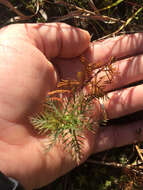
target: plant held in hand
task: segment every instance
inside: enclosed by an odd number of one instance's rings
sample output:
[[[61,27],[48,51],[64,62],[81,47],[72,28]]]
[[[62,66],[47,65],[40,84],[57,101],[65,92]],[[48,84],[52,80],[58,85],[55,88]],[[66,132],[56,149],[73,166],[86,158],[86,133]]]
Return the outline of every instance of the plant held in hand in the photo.
[[[65,150],[71,153],[72,157],[78,164],[83,156],[83,150],[82,152],[84,137],[84,131],[89,130],[95,134],[102,121],[106,125],[107,116],[103,106],[101,105],[103,112],[103,120],[99,122],[99,120],[94,113],[93,106],[93,101],[101,104],[101,99],[108,98],[104,90],[107,84],[110,84],[112,81],[116,72],[112,66],[113,58],[112,58],[106,63],[88,63],[85,57],[81,57],[81,61],[83,65],[83,70],[77,73],[77,80],[65,79],[67,80],[62,79],[57,85],[57,90],[49,92],[48,96],[45,101],[43,111],[39,114],[31,118],[30,119],[32,124],[38,133],[47,135],[51,142],[44,147],[48,151],[57,143],[62,143]]]

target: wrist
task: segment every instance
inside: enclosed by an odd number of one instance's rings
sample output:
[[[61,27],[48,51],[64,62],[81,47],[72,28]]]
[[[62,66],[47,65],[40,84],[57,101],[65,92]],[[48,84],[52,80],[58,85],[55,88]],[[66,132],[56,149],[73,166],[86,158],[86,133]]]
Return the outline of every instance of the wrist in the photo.
[[[24,190],[23,186],[16,180],[12,178],[5,175],[4,173],[0,172],[0,189],[7,190]]]

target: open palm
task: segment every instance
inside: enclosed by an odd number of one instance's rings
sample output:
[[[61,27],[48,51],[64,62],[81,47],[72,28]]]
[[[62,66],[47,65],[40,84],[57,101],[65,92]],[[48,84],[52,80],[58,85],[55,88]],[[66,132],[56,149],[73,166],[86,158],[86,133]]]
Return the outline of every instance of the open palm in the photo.
[[[120,75],[123,75],[125,71],[125,67],[128,61],[125,57],[134,56],[138,53],[141,53],[140,42],[132,50],[127,46],[125,51],[119,51],[119,41],[125,44],[126,41],[132,37],[128,36],[123,39],[117,39],[110,42],[107,39],[104,43],[90,44],[90,37],[88,33],[82,30],[71,27],[65,24],[54,23],[52,24],[22,24],[8,26],[0,30],[0,108],[1,106],[0,113],[0,169],[7,175],[18,179],[24,186],[28,190],[42,186],[49,183],[61,175],[62,175],[71,169],[76,166],[69,155],[64,153],[62,147],[57,145],[46,155],[43,152],[43,142],[46,137],[40,137],[35,134],[29,122],[29,117],[41,110],[41,104],[48,92],[55,89],[59,75],[63,78],[70,77],[74,78],[77,72],[81,67],[79,59],[81,54],[87,56],[90,61],[103,61],[109,56],[114,56],[119,58],[123,58],[123,66],[121,67],[118,61],[116,64],[120,71]],[[113,136],[113,127],[108,130],[99,132],[98,141],[95,141],[94,136],[92,133],[85,134],[86,138],[84,145],[84,156],[83,161],[92,153],[101,151],[116,146],[132,143],[135,138],[133,135],[134,130],[130,130],[129,140],[124,140],[122,143],[116,142]],[[127,114],[142,109],[141,105],[137,107],[140,104],[134,100],[135,105],[130,112],[124,108],[117,109],[110,111],[111,102],[105,102],[105,106],[109,117],[113,118]],[[129,79],[133,77],[129,73],[119,85],[118,79],[116,79],[114,84],[107,89],[109,91],[136,81],[137,78]],[[112,103],[115,100],[117,91],[110,93]],[[127,134],[128,130],[128,126],[120,131],[120,135]],[[134,124],[134,128],[138,128],[139,124]],[[120,108],[122,103],[120,100],[118,104]],[[104,56],[102,52],[106,45]],[[112,49],[115,45],[116,47],[113,52]],[[143,42],[143,38],[140,34],[141,39]],[[139,80],[143,79],[140,76]]]

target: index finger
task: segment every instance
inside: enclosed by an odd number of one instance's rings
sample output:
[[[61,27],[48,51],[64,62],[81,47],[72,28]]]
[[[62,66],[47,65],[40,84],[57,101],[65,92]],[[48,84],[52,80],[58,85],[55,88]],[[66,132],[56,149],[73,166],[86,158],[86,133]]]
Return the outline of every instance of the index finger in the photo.
[[[109,60],[109,58],[113,57],[116,59],[121,59],[137,55],[143,53],[143,33],[136,33],[134,34],[123,35],[119,36],[110,38],[102,41],[92,42],[88,50],[84,55],[88,58],[89,62],[100,62],[98,61],[104,62]]]

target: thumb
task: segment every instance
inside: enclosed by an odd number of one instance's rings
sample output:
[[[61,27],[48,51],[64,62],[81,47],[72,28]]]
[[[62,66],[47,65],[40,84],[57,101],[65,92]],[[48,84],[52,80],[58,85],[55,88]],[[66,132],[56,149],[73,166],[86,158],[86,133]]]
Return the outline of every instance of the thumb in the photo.
[[[41,50],[48,59],[58,57],[66,58],[70,58],[75,57],[79,55],[88,48],[90,41],[90,36],[88,32],[84,30],[77,28],[71,26],[64,23],[47,23],[49,24],[43,23],[37,24],[21,24],[11,25],[4,28],[0,30],[1,37],[6,34],[13,38],[18,38],[26,40],[26,41],[31,43],[39,49]],[[3,32],[6,28],[7,33]]]
[[[43,46],[41,50],[47,56],[45,57],[52,58],[57,57],[70,58],[75,57],[79,55],[88,48],[90,41],[90,36],[88,32],[84,30],[77,28],[71,26],[64,23],[51,23],[50,24],[46,24],[26,25],[30,28],[29,29],[35,30],[35,36],[33,36],[31,37],[39,43],[37,44],[40,44],[42,39]]]

